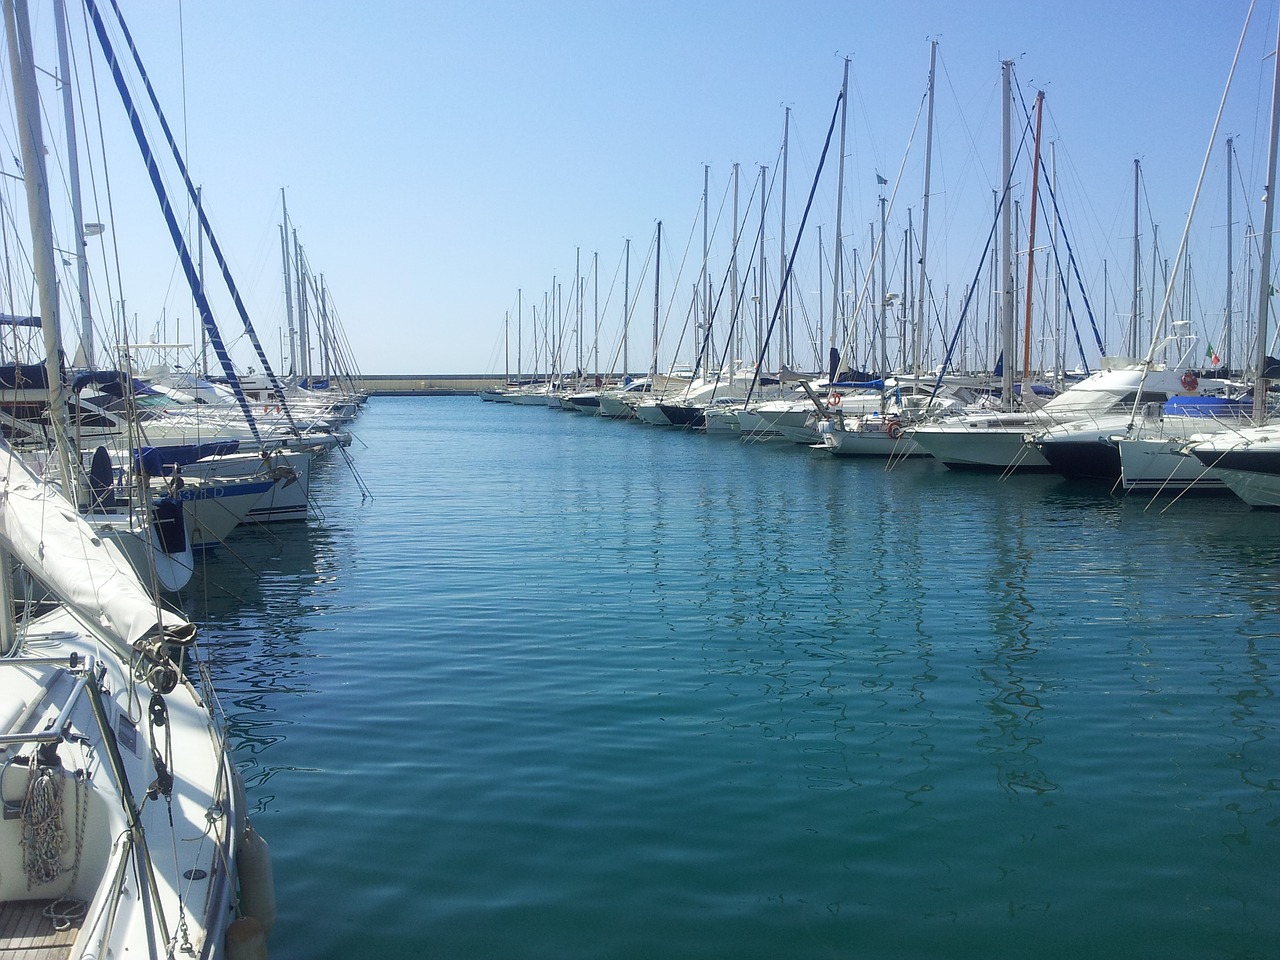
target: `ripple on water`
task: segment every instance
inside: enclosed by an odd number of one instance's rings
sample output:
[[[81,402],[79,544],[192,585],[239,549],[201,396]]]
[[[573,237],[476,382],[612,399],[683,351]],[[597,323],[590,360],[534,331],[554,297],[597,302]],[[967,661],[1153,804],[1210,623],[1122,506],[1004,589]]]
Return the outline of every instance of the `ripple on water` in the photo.
[[[997,481],[918,462],[894,467],[838,461],[785,445],[750,445],[546,411],[457,400],[373,400],[357,425],[356,463],[377,499],[363,502],[341,461],[325,464],[317,491],[326,520],[294,536],[242,537],[209,567],[226,587],[195,602],[262,829],[275,850],[280,911],[274,957],[733,957],[1178,958],[1267,956],[1280,931],[1272,880],[1278,859],[1275,685],[1278,642],[1276,517],[1218,497],[1153,511],[1143,502],[1041,476]]]

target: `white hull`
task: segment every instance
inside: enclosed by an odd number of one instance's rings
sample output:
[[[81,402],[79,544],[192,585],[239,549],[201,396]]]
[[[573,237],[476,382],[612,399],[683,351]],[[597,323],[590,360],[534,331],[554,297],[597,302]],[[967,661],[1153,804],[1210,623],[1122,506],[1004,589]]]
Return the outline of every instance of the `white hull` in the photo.
[[[237,849],[246,829],[237,773],[206,692],[196,691],[174,660],[195,638],[194,626],[159,609],[112,542],[99,538],[55,488],[39,480],[4,449],[0,473],[0,537],[7,552],[22,565],[14,586],[32,599],[52,598],[59,604],[48,613],[17,623],[14,656],[0,658],[0,785],[5,807],[0,831],[0,956],[106,957],[222,957],[226,932],[234,919]],[[82,917],[59,934],[42,912],[51,900],[60,912]],[[35,953],[31,936],[56,943],[49,953]],[[14,933],[17,923],[29,925],[29,932]]]
[[[631,419],[635,416],[631,405],[621,396],[616,396],[608,394],[601,394],[599,411],[601,416],[616,419]]]
[[[1207,468],[1195,458],[1181,453],[1187,442],[1183,439],[1131,438],[1117,438],[1121,464],[1121,485],[1126,492],[1177,493],[1188,490],[1204,491],[1225,490],[1227,485],[1219,471]]]
[[[1236,470],[1218,467],[1214,472],[1218,474],[1226,486],[1246,503],[1254,507],[1280,508],[1280,475],[1260,472]]]
[[[753,410],[739,410],[736,415],[738,423],[738,432],[744,441],[756,442],[770,440],[783,439],[783,435],[774,422],[758,409]]]
[[[645,401],[635,406],[633,410],[635,419],[647,424],[663,426],[670,426],[670,421],[660,408],[656,401]]]
[[[739,437],[741,433],[738,415],[741,411],[734,409],[708,409],[705,414],[705,423],[704,432],[713,435]]]
[[[818,425],[822,446],[833,455],[843,457],[893,458],[929,456],[927,452],[916,443],[897,424],[891,424],[887,430],[883,421],[849,421],[843,428],[837,423],[824,421]]]
[[[1052,469],[1049,463],[1035,447],[1026,442],[1026,436],[1044,424],[1029,416],[1014,414],[996,414],[989,417],[966,417],[912,428],[908,433],[925,451],[952,469],[966,469],[991,471],[1030,470],[1048,471]]]

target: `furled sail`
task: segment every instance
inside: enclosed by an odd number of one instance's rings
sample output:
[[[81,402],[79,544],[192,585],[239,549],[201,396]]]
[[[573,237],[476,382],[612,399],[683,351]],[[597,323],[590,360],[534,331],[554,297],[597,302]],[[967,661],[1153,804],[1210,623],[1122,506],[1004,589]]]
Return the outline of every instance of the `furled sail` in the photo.
[[[195,636],[195,627],[179,615],[161,609],[143,586],[125,557],[113,542],[98,537],[56,487],[40,479],[0,441],[0,540],[12,556],[105,640],[129,648],[143,641],[189,642]]]

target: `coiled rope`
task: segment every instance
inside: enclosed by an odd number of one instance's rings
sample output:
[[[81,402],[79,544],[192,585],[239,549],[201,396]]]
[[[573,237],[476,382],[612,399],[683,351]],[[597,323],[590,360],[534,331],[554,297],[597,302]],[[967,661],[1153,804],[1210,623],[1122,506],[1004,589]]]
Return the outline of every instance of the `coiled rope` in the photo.
[[[62,824],[62,800],[63,778],[55,768],[37,765],[33,760],[30,767],[27,791],[22,808],[24,830],[22,842],[24,850],[23,862],[29,890],[37,885],[51,882],[63,873],[61,857],[68,844]]]

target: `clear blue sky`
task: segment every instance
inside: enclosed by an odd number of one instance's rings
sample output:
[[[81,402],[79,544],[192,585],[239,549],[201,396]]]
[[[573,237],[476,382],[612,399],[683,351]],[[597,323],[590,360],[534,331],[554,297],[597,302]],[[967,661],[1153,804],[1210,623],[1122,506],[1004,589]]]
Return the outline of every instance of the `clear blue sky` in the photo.
[[[791,109],[787,236],[793,239],[840,85],[843,56],[852,58],[844,220],[848,242],[864,250],[876,209],[876,173],[902,180],[890,234],[901,236],[909,206],[919,222],[924,129],[902,163],[925,89],[930,38],[940,41],[928,268],[936,289],[949,287],[951,312],[975,273],[999,176],[999,61],[1012,58],[1026,102],[1046,91],[1046,139],[1055,142],[1060,196],[1099,317],[1109,311],[1110,337],[1129,310],[1134,158],[1143,161],[1143,256],[1149,256],[1152,222],[1168,258],[1177,247],[1248,0],[1101,0],[739,3],[707,2],[269,2],[238,0],[168,3],[119,0],[168,116],[187,148],[190,167],[274,363],[284,317],[278,230],[281,187],[310,262],[324,277],[360,368],[369,374],[502,371],[502,322],[523,289],[526,314],[558,278],[568,292],[579,254],[585,271],[598,253],[604,355],[616,348],[624,237],[632,240],[633,297],[649,299],[632,342],[632,368],[645,368],[653,288],[634,289],[658,219],[665,223],[664,285],[676,286],[676,267],[693,237],[668,330],[681,324],[701,254],[702,165],[709,164],[712,218],[724,201],[734,161],[742,165],[744,208],[760,163],[777,166],[785,106]],[[1276,13],[1274,0],[1259,0],[1194,228],[1193,315],[1206,314],[1202,335],[1214,339],[1224,302],[1225,136],[1236,136],[1241,176],[1234,217],[1260,219]],[[97,85],[106,137],[126,313],[143,336],[190,341],[191,304],[116,97],[99,59]],[[806,264],[816,264],[816,226],[830,249],[835,207],[834,158],[823,178],[806,235]],[[55,70],[49,9],[36,2],[37,60]],[[727,204],[710,267],[717,284],[728,256]],[[779,235],[777,195],[766,226],[769,258],[776,264]],[[94,94],[82,53],[77,60],[80,96],[91,105]],[[796,284],[811,298],[819,281],[812,265]],[[107,221],[101,185],[86,219]],[[240,323],[224,303],[218,318],[230,338]],[[58,109],[46,79],[46,114]],[[241,342],[236,359],[253,365]]]

